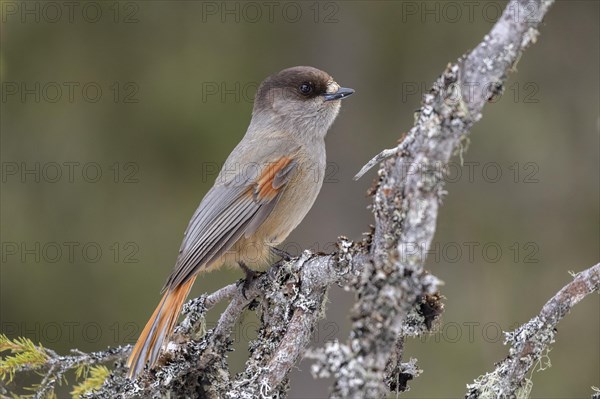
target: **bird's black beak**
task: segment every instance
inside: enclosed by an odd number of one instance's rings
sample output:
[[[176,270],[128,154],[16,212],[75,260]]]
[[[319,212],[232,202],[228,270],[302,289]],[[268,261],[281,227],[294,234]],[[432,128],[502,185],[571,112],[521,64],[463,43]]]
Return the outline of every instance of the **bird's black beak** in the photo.
[[[341,87],[334,93],[327,93],[323,95],[324,99],[324,101],[329,101],[341,99],[345,98],[351,95],[355,92],[354,89]]]

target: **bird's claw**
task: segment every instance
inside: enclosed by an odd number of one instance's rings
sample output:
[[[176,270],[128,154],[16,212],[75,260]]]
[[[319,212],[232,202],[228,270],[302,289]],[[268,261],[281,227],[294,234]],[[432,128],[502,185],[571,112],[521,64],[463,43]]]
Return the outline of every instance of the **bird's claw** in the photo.
[[[283,259],[281,260],[287,261],[291,260],[293,257],[291,254],[284,250],[274,247],[270,247],[271,252],[277,256],[281,257]]]
[[[262,274],[261,272],[257,272],[248,267],[245,263],[241,261],[237,263],[244,272],[246,276],[244,280],[240,281],[240,284],[242,284],[242,294],[246,300],[247,298],[246,292],[249,288],[251,283],[260,275]]]

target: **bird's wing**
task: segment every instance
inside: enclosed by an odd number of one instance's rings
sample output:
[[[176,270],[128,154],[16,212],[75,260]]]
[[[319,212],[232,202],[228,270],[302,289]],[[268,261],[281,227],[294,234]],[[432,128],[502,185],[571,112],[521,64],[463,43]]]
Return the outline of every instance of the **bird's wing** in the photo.
[[[215,185],[205,196],[188,225],[176,264],[162,291],[183,284],[202,267],[208,265],[226,252],[244,235],[248,236],[258,229],[272,211],[297,165],[294,155],[278,156],[253,168],[247,168],[234,175],[227,183]]]

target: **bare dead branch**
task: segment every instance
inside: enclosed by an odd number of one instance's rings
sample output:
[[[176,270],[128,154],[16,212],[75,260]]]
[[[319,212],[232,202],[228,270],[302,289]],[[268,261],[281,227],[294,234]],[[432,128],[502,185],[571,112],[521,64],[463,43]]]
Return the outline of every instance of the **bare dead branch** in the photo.
[[[505,344],[511,344],[508,357],[496,365],[495,370],[475,380],[473,384],[468,385],[467,399],[473,399],[493,397],[500,398],[527,397],[532,385],[526,374],[536,368],[543,369],[543,363],[549,349],[549,345],[554,343],[558,324],[563,317],[568,314],[572,307],[592,292],[597,292],[600,288],[600,263],[577,274],[571,283],[566,285],[543,306],[540,313],[525,324],[511,332],[505,333]]]

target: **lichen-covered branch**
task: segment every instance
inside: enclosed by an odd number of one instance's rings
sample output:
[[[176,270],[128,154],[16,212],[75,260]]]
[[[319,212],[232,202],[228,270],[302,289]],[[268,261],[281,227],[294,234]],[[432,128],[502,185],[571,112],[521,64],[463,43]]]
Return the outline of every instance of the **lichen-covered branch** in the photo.
[[[392,387],[384,382],[400,380],[385,373],[390,355],[390,350],[405,333],[406,319],[424,297],[436,293],[439,281],[424,271],[423,264],[435,231],[438,212],[444,193],[443,171],[453,154],[461,150],[473,124],[480,119],[484,105],[501,91],[508,74],[518,61],[522,53],[537,37],[536,28],[553,0],[511,0],[492,30],[474,50],[454,64],[449,65],[423,100],[414,125],[397,149],[396,156],[387,160],[381,165],[372,208],[376,222],[371,249],[371,262],[367,263],[357,290],[359,298],[352,310],[353,327],[347,344],[334,343],[338,353],[326,347],[325,352],[332,354],[319,369],[332,369],[333,364],[337,367],[332,397],[349,398],[382,398]],[[535,7],[535,12],[526,15],[521,11]],[[387,150],[376,160],[390,156],[391,150]]]
[[[159,360],[158,367],[145,373],[133,382],[124,377],[125,371],[120,363],[101,389],[87,395],[88,398],[111,398],[118,394],[122,398],[146,397],[159,398],[171,395],[179,397],[226,398],[251,398],[285,396],[288,388],[287,377],[290,371],[300,359],[320,318],[323,317],[328,288],[335,283],[348,285],[357,278],[367,257],[370,237],[366,235],[364,241],[353,243],[342,237],[337,241],[338,249],[334,255],[319,255],[306,251],[299,257],[273,266],[265,273],[253,280],[243,296],[240,286],[232,285],[225,287],[209,296],[205,296],[189,301],[184,308],[185,319],[176,329],[174,337]],[[232,341],[230,337],[233,327],[248,308],[257,310],[262,320],[257,339],[251,343],[250,354],[244,371],[234,376],[230,375],[227,363],[227,354],[231,349]],[[204,316],[209,307],[223,299],[232,299],[214,329],[205,332],[203,326]]]
[[[592,292],[597,292],[600,288],[600,263],[577,274],[571,282],[565,286],[544,305],[540,313],[525,324],[513,331],[505,334],[505,344],[511,345],[508,357],[496,365],[495,370],[480,377],[472,384],[468,385],[467,399],[474,399],[494,397],[499,398],[528,397],[528,393],[531,387],[531,381],[526,377],[527,373],[538,365],[543,369],[543,362],[551,344],[555,341],[556,328],[561,319],[570,311],[572,307]]]

